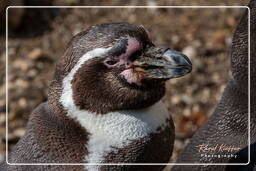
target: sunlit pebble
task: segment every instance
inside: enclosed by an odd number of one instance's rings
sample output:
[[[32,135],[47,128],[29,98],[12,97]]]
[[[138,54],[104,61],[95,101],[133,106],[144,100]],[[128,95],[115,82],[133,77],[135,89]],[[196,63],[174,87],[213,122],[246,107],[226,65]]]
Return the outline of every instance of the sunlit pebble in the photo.
[[[197,54],[196,49],[192,46],[189,46],[185,47],[182,51],[182,53],[189,57],[189,58],[193,58],[197,56]]]
[[[195,101],[192,99],[192,97],[186,95],[182,95],[181,98],[181,100],[185,102],[185,103],[190,105],[191,104]]]
[[[171,37],[171,40],[173,44],[177,44],[180,40],[179,36],[175,35]]]
[[[27,61],[19,59],[18,59],[14,61],[12,65],[14,68],[21,69],[23,71],[27,71],[29,67],[29,65]]]
[[[173,96],[172,96],[171,100],[172,104],[176,105],[177,104],[181,101],[181,98],[179,96],[175,95]]]
[[[38,58],[42,57],[43,53],[43,52],[40,48],[37,48],[33,49],[30,53],[29,52],[27,56],[31,59],[33,60],[37,60]]]
[[[195,113],[199,112],[200,108],[198,104],[196,104],[192,106],[192,110],[194,114]]]
[[[30,85],[29,84],[28,82],[21,79],[17,79],[14,83],[17,87],[22,88],[26,88]]]
[[[201,100],[203,103],[207,103],[209,100],[210,94],[210,90],[206,88],[205,89],[204,88],[201,96]]]
[[[27,102],[25,98],[20,98],[18,101],[19,106],[22,107],[26,107],[27,106]]]
[[[183,115],[188,117],[189,116],[191,115],[191,110],[187,108],[185,108],[183,112]]]
[[[23,128],[19,128],[15,130],[13,134],[17,137],[22,137],[25,133],[25,129]]]

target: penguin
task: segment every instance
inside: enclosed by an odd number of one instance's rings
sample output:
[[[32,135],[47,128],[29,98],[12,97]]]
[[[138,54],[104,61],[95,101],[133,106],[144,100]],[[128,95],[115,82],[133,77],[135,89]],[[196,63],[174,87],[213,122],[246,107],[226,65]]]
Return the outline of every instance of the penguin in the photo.
[[[231,51],[231,65],[232,77],[225,89],[221,99],[212,115],[203,127],[194,135],[177,160],[178,163],[227,163],[229,164],[241,163],[245,164],[240,166],[238,165],[198,165],[188,166],[182,165],[173,167],[171,171],[251,171],[256,170],[255,163],[256,165],[256,109],[256,93],[255,89],[256,85],[256,67],[255,69],[256,61],[256,0],[251,0],[249,4],[250,12],[250,76],[250,94],[248,94],[248,15],[248,10],[246,9],[237,27],[233,37]],[[250,102],[250,164],[248,157],[248,125],[248,95],[251,99]],[[216,149],[208,152],[204,150],[199,151],[199,147],[203,144],[216,147]],[[228,157],[207,157],[203,154],[212,155],[231,155]],[[221,145],[233,148],[228,151],[221,150]]]
[[[19,171],[33,170],[62,171],[79,171],[83,170],[92,171],[112,170],[119,171],[142,170],[153,171],[162,170],[165,165],[148,166],[124,165],[123,163],[168,163],[171,156],[174,142],[174,126],[171,116],[161,101],[165,91],[165,82],[169,79],[183,76],[191,72],[192,64],[188,57],[179,52],[164,46],[155,46],[150,39],[144,27],[127,23],[106,23],[96,25],[78,34],[71,39],[65,52],[57,64],[55,74],[49,90],[48,101],[41,104],[30,115],[25,134],[16,145],[8,157],[8,163],[80,163],[81,165],[68,166],[62,165],[37,165],[15,166],[11,165],[5,166],[8,170]],[[121,163],[117,165],[100,165],[105,163]],[[82,165],[89,164],[98,163],[98,165]]]

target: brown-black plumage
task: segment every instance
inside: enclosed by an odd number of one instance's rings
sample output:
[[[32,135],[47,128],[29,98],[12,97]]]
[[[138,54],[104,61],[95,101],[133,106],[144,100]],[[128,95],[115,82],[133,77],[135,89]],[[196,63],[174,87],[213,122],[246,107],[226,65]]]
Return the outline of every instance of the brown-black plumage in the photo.
[[[127,110],[143,109],[148,108],[158,102],[164,94],[165,90],[164,80],[171,78],[183,76],[191,71],[192,65],[188,58],[180,53],[166,48],[157,48],[150,40],[145,29],[141,26],[133,25],[126,23],[111,23],[109,24],[102,24],[94,26],[74,36],[68,45],[67,50],[61,58],[57,65],[55,75],[50,87],[48,101],[40,105],[32,112],[27,126],[25,135],[21,138],[13,150],[8,157],[9,163],[87,163],[90,158],[88,160],[87,156],[93,153],[89,151],[95,147],[88,142],[95,137],[93,133],[94,129],[84,122],[83,117],[88,115],[93,118],[108,116],[112,112]],[[120,148],[111,145],[107,148],[113,148],[112,152],[107,151],[100,161],[95,161],[100,163],[107,162],[114,163],[123,162],[146,163],[150,162],[157,163],[166,163],[171,156],[174,140],[174,126],[171,118],[168,114],[161,123],[157,129],[150,132],[146,129],[142,131],[143,138],[135,139],[128,139],[131,134],[127,134],[127,138],[119,142],[118,136],[108,138],[111,143],[111,139],[115,139],[114,143],[119,144],[124,143],[127,141],[131,143]],[[7,168],[15,171],[22,170],[50,170],[54,171],[73,170],[87,170],[82,166],[49,166],[7,166]],[[154,118],[162,116],[156,111],[154,115],[152,123],[147,121],[147,119],[139,116],[130,117],[131,120],[137,119],[135,123],[150,124],[143,126],[149,129],[154,128],[154,122],[159,123]],[[163,166],[146,167],[132,166],[119,166],[114,170],[158,170],[163,168]],[[102,166],[98,170],[109,170],[114,166]],[[104,139],[96,142],[100,146],[108,141]],[[90,58],[84,61],[80,65],[80,59],[86,58],[88,53]],[[117,124],[116,126],[122,130],[122,124]],[[122,113],[122,117],[130,116],[129,111],[127,115]],[[112,123],[102,123],[102,125],[108,125]],[[135,129],[130,125],[131,132]],[[135,128],[141,126],[134,124]],[[142,55],[147,54],[147,59]],[[114,129],[110,131],[118,131]],[[97,137],[100,139],[102,135]],[[109,136],[113,134],[107,134]]]
[[[193,137],[183,152],[179,157],[177,162],[196,163],[248,163],[248,11],[246,9],[234,34],[231,52],[231,69],[233,78],[229,82],[226,87],[221,99],[216,108],[213,114],[207,122]],[[252,170],[256,162],[255,156],[256,156],[255,148],[256,136],[256,102],[255,104],[256,96],[255,92],[256,80],[256,67],[255,69],[256,61],[256,0],[251,0],[249,5],[251,17],[250,19],[251,29],[250,35],[251,37],[250,41],[251,69],[251,95],[250,93],[251,101],[251,128],[251,164],[246,166],[227,166],[223,165],[217,166],[210,165],[200,166],[176,166],[171,170],[176,171],[241,171],[245,170],[248,171]],[[197,146],[201,144],[210,144],[214,145],[219,144],[219,145],[223,144],[232,145],[241,149],[240,151],[224,152],[220,152],[218,151],[205,153],[208,154],[238,154],[237,158],[235,158],[201,157],[202,152],[198,152]]]

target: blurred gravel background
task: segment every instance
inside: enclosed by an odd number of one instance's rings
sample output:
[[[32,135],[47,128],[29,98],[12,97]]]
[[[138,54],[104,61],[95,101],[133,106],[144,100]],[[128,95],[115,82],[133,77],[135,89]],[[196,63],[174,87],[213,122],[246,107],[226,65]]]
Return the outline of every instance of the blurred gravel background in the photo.
[[[25,126],[30,113],[40,103],[47,100],[47,92],[49,84],[53,76],[55,63],[63,53],[68,42],[72,36],[92,25],[107,22],[126,22],[144,25],[149,31],[153,42],[158,45],[167,45],[173,49],[181,51],[189,57],[193,64],[193,71],[191,74],[181,78],[168,81],[167,86],[167,92],[163,100],[166,106],[173,116],[176,127],[176,133],[175,148],[171,161],[174,162],[179,154],[198,128],[201,127],[211,114],[223,91],[230,75],[229,68],[229,50],[231,45],[232,35],[239,19],[242,9],[193,9],[189,8],[185,9],[137,9],[133,8],[105,9],[81,9],[9,9],[9,43],[8,47],[9,55],[8,57],[9,61],[8,67],[9,81],[9,112],[8,116],[9,122],[9,136],[7,141],[5,137],[5,111],[6,107],[5,96],[5,32],[4,25],[1,25],[0,46],[0,133],[0,162],[5,157],[5,142],[8,141],[10,150],[24,133]],[[8,5],[247,5],[246,1],[240,2],[236,0],[217,0],[213,1],[193,0],[177,1],[179,0],[147,1],[96,1],[91,2],[75,0],[64,0],[42,1],[23,0],[12,2],[4,1],[1,4],[1,23],[4,23],[4,6]]]

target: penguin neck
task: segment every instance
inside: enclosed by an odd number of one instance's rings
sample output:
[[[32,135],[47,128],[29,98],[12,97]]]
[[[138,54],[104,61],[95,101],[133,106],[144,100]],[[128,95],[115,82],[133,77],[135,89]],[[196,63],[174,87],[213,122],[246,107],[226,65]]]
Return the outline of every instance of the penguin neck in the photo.
[[[84,110],[81,110],[75,106],[66,108],[67,112],[67,116],[73,119],[81,125],[89,134],[89,140],[86,145],[88,152],[89,152],[87,156],[85,156],[85,161],[92,163],[97,163],[104,160],[105,155],[116,150],[120,148],[124,148],[130,144],[133,140],[137,140],[141,138],[147,137],[154,133],[158,133],[165,129],[168,125],[170,117],[168,112],[161,102],[158,102],[153,105],[147,108],[134,110],[125,110],[113,112],[110,112],[106,114],[98,114]]]

